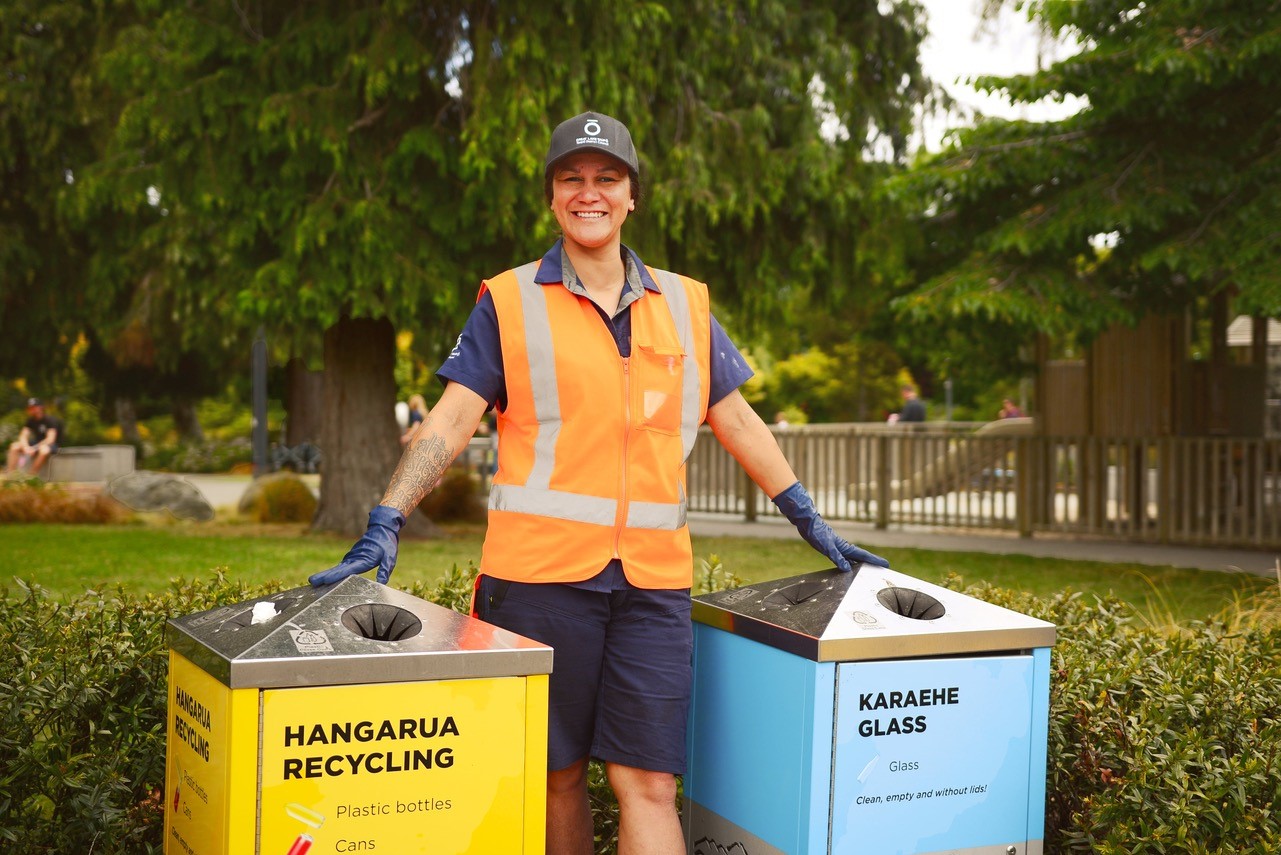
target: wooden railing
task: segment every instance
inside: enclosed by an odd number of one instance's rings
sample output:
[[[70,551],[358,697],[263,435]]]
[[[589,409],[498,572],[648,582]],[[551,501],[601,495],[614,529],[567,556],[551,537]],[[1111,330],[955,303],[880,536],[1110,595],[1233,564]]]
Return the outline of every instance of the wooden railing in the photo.
[[[879,527],[919,525],[947,528],[1010,530],[1028,536],[1041,532],[1094,535],[1168,543],[1270,547],[1281,546],[1281,439],[1048,437],[1033,435],[987,435],[970,431],[914,430],[876,425],[808,425],[775,431],[781,446],[825,518],[873,523]],[[699,440],[687,466],[690,510],[742,515],[748,519],[778,513],[710,434]]]

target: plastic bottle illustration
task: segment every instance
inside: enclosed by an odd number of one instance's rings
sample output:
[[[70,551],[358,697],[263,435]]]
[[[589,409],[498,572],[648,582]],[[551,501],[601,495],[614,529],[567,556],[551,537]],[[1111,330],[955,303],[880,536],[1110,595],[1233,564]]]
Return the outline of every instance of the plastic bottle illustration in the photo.
[[[320,829],[325,820],[324,816],[302,805],[295,803],[290,803],[285,806],[286,815],[298,821],[314,830]],[[298,835],[285,855],[306,855],[311,849],[315,841],[309,833],[303,832]]]

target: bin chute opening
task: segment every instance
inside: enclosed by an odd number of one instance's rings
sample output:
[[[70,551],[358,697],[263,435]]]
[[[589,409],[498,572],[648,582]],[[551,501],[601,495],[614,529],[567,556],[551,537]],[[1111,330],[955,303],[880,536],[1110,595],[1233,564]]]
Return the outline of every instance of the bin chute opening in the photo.
[[[780,588],[767,595],[762,602],[765,607],[787,607],[804,603],[831,589],[832,585],[822,581],[807,580]]]
[[[934,620],[943,616],[947,611],[940,601],[928,594],[913,589],[901,587],[886,587],[877,592],[877,598],[881,605],[898,615],[919,620]]]
[[[253,604],[249,608],[245,608],[220,624],[217,631],[221,632],[228,631],[238,631],[253,625]],[[302,601],[302,597],[292,596],[276,596],[260,602],[271,602],[275,607],[276,612],[272,620],[278,617],[299,605]]]
[[[379,641],[399,641],[417,636],[422,630],[422,624],[418,617],[408,610],[384,603],[369,603],[352,607],[344,612],[341,617],[341,625],[359,637]]]

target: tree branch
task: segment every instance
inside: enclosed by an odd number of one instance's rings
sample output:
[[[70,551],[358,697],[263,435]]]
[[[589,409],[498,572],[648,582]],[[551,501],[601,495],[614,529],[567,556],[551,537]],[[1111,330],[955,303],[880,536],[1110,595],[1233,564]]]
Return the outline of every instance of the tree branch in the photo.
[[[264,39],[262,33],[254,29],[250,22],[246,11],[237,0],[231,0],[231,5],[241,22],[243,29],[253,37],[254,41],[260,42]]]
[[[1119,202],[1119,189],[1129,175],[1143,158],[1154,146],[1154,142],[1149,142],[1143,148],[1138,151],[1118,176],[1116,180],[1110,187],[1107,192],[1113,202]]]
[[[375,123],[383,117],[389,108],[389,104],[385,104],[375,110],[366,112],[364,115],[347,127],[346,131],[349,134],[355,131],[369,126]]]
[[[1213,38],[1220,33],[1221,28],[1217,27],[1202,32],[1198,32],[1200,28],[1198,27],[1190,30],[1184,29],[1177,33],[1183,38],[1183,43],[1182,47],[1185,51],[1197,46]]]
[[[990,289],[991,292],[1002,292],[1013,286],[1017,277],[1024,269],[1024,265],[1015,265],[1010,270],[1006,278],[1000,282],[994,283]],[[1039,296],[1034,286],[1029,288]]]
[[[1230,202],[1236,198],[1240,191],[1239,187],[1228,194],[1211,208],[1204,219],[1184,242],[1188,244],[1196,242],[1207,229],[1210,223],[1221,210]]]
[[[948,165],[964,160],[972,161],[977,156],[990,153],[997,153],[1049,143],[1068,142],[1089,136],[1090,130],[1079,130],[1045,137],[1025,139],[1012,142],[980,147],[970,148],[951,160],[947,161]]]

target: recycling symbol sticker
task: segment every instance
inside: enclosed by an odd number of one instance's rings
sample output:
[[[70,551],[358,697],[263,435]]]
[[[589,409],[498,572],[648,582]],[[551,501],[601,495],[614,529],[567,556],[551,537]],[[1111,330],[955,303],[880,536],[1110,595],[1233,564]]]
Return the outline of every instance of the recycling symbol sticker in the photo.
[[[324,630],[303,630],[291,630],[291,635],[299,653],[318,653],[333,652],[333,648]]]

